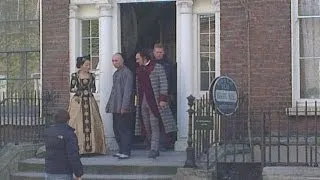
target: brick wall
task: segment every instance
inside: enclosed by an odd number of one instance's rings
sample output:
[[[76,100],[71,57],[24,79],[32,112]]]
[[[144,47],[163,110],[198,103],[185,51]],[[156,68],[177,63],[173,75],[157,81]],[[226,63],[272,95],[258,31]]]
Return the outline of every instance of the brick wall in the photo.
[[[248,93],[250,88],[251,108],[270,107],[277,109],[291,106],[291,12],[290,0],[248,0],[248,8],[250,12],[249,21],[249,36],[248,33],[246,13],[244,6],[237,0],[229,0],[227,1],[221,1],[221,67],[222,73],[231,77],[235,80],[239,87],[240,92]],[[248,36],[249,38],[250,60],[248,57]]]
[[[67,106],[69,99],[69,51],[69,11],[68,9],[69,5],[69,1],[65,0],[46,0],[42,2],[42,14],[43,18],[42,25],[42,31],[43,59],[42,63],[43,83],[43,91],[53,91],[57,92],[61,96],[57,100],[58,106],[63,108]]]

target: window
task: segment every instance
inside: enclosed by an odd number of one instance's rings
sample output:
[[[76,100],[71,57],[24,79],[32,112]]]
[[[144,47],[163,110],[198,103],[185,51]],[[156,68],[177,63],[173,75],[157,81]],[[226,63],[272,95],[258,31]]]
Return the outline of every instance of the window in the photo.
[[[200,91],[207,91],[209,88],[209,86],[212,81],[218,75],[216,71],[218,66],[217,62],[216,41],[217,30],[216,25],[216,19],[215,15],[211,14],[209,15],[199,15],[198,21],[199,27],[198,31],[199,31],[199,61],[200,66],[199,73],[200,73],[199,77],[200,87]]]
[[[82,20],[82,50],[81,48],[82,55],[89,55],[91,60],[91,67],[94,71],[95,70],[99,69],[98,65],[99,61],[99,21],[97,20]]]
[[[0,92],[12,92],[40,90],[39,84],[40,78],[40,21],[39,14],[40,0],[2,0],[0,3]]]
[[[292,10],[293,14],[292,21],[292,38],[293,45],[292,49],[293,57],[293,100],[311,100],[320,99],[320,0],[292,0]]]

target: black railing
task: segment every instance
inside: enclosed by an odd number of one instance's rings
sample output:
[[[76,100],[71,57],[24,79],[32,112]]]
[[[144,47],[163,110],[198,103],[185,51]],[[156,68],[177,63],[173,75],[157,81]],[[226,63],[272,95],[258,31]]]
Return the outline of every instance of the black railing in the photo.
[[[189,103],[189,126],[188,153],[187,162],[192,162],[193,156],[198,167],[208,169],[217,169],[228,166],[244,168],[244,166],[253,167],[258,170],[266,166],[318,166],[319,162],[320,138],[318,130],[320,125],[319,120],[320,110],[319,103],[297,103],[293,105],[288,103],[276,104],[256,108],[248,107],[247,95],[242,94],[239,99],[239,106],[236,112],[230,116],[222,115],[216,112],[212,104],[207,95],[197,99],[188,97]],[[261,171],[253,173],[252,177],[256,177]],[[194,152],[194,156],[189,154]]]
[[[296,103],[294,108],[287,108],[285,111],[269,110],[263,113],[261,140],[261,160],[263,166],[313,166],[317,167],[318,166],[320,145],[319,140],[320,137],[318,132],[320,123],[318,122],[320,113],[319,103],[315,102],[311,104],[306,102],[304,103]]]
[[[41,95],[39,91],[25,92],[14,92],[2,93],[0,96],[0,148],[9,143],[13,143],[18,144],[22,142],[34,142],[34,143],[43,141],[43,135],[46,123],[50,117],[48,106],[48,101],[52,101],[45,96]]]

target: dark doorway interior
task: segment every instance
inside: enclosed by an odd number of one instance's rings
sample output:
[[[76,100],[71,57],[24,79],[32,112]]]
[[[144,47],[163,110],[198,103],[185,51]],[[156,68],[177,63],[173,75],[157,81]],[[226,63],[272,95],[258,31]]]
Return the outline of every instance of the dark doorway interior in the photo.
[[[176,7],[175,2],[149,2],[147,3],[127,3],[121,4],[120,8],[121,16],[121,51],[124,56],[125,63],[134,73],[136,68],[135,55],[138,50],[143,49],[152,49],[155,43],[162,43],[165,48],[166,54],[173,62],[174,65],[176,61]],[[134,137],[134,148],[137,149],[145,148],[144,142],[144,137]]]

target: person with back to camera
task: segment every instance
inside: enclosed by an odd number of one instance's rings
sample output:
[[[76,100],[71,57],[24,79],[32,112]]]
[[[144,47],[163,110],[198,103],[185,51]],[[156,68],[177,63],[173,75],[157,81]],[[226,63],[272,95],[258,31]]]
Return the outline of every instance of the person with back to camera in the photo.
[[[74,128],[79,141],[80,154],[84,155],[85,154],[106,154],[106,146],[104,134],[104,129],[101,117],[98,106],[93,94],[96,90],[95,81],[95,74],[90,72],[90,61],[89,57],[78,57],[77,60],[76,65],[79,70],[71,74],[70,92],[75,93],[70,102],[69,107],[70,118],[69,125]]]
[[[69,113],[63,109],[59,109],[55,115],[55,124],[51,126],[46,130],[45,135],[45,145],[46,149],[45,166],[45,180],[73,180],[73,174],[75,175],[77,180],[81,180],[81,176],[83,175],[83,167],[80,158],[78,145],[77,138],[72,127],[70,127],[67,123],[70,118]]]

